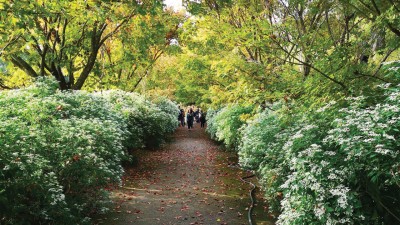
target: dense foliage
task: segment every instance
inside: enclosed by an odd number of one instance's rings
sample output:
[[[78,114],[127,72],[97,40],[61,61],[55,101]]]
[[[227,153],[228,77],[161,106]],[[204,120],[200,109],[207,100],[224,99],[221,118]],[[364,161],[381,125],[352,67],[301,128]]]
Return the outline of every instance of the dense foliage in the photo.
[[[51,76],[58,80],[61,89],[84,89],[111,87],[118,86],[122,89],[132,91],[147,74],[154,63],[164,52],[168,51],[170,40],[174,38],[174,32],[180,19],[169,11],[163,9],[162,0],[144,1],[98,1],[62,0],[55,2],[49,1],[12,1],[0,0],[0,88],[20,87],[29,83],[28,77]]]
[[[245,107],[237,105],[232,105],[222,109],[216,114],[211,110],[208,114],[209,127],[208,125],[207,130],[211,135],[212,137],[219,141],[222,141],[229,150],[238,146],[239,134],[239,130],[241,126],[245,123],[246,119],[246,115],[252,112],[252,107]]]
[[[400,85],[384,84],[377,88],[382,94],[378,96],[352,97],[339,103],[331,102],[318,110],[308,110],[299,105],[275,104],[268,109],[255,115],[253,119],[242,127],[238,147],[241,166],[256,171],[264,188],[272,209],[280,212],[277,224],[399,224],[400,204],[400,156],[398,138],[400,134]],[[215,119],[210,121],[212,127],[217,126],[216,130],[224,130],[237,126],[235,121],[220,123]],[[386,71],[390,77],[398,73],[397,61]],[[214,118],[218,118],[220,113],[232,109],[228,107],[221,110]]]
[[[25,89],[0,92],[0,144],[2,148],[0,154],[0,223],[5,224],[29,223],[33,224],[48,223],[60,224],[60,221],[77,224],[89,222],[89,217],[83,218],[98,210],[104,210],[102,203],[108,201],[105,189],[108,185],[120,183],[123,170],[120,162],[128,157],[126,151],[131,148],[152,147],[162,142],[168,133],[172,132],[177,126],[177,106],[168,100],[159,101],[161,109],[140,95],[119,91],[89,93],[82,91],[59,91],[57,82],[46,79],[40,79],[33,85]]]
[[[382,0],[359,1],[323,0],[310,1],[306,0],[282,1],[246,0],[206,0],[198,1],[186,0],[189,12],[196,16],[187,18],[178,31],[179,53],[163,55],[155,65],[148,79],[146,88],[173,96],[178,102],[211,105],[216,108],[227,103],[239,103],[260,105],[287,99],[300,99],[310,105],[362,94],[374,91],[376,85],[385,82],[394,82],[391,78],[385,77],[382,70],[382,63],[399,59],[399,39],[400,35],[399,18],[400,5],[398,1]]]

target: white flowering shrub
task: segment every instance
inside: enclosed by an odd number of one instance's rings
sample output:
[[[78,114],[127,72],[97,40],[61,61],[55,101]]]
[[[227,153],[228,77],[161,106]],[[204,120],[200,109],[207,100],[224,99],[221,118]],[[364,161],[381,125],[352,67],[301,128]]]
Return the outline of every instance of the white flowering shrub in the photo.
[[[24,222],[36,224],[67,220],[73,223],[80,223],[83,215],[87,215],[96,205],[99,199],[103,198],[102,189],[111,183],[119,183],[123,171],[120,162],[124,155],[122,142],[128,133],[126,126],[118,113],[110,109],[108,101],[83,92],[58,92],[50,80],[40,80],[33,86],[26,89],[0,92],[0,144],[2,148],[0,155],[0,195],[2,223],[11,224],[17,224]]]
[[[393,216],[399,213],[399,147],[395,137],[399,135],[399,124],[400,114],[398,110],[400,90],[390,91],[384,104],[377,104],[373,106],[368,106],[359,99],[349,99],[350,106],[339,110],[333,109],[329,111],[325,108],[319,112],[312,112],[313,118],[297,118],[298,121],[290,124],[283,124],[275,111],[265,112],[260,115],[243,130],[243,136],[239,150],[240,162],[242,166],[257,170],[265,189],[267,198],[270,202],[273,209],[281,211],[277,224],[378,224],[384,221],[388,224],[394,224],[398,221]],[[276,205],[280,199],[280,208]]]
[[[152,104],[142,96],[136,93],[128,93],[123,91],[117,90],[109,90],[96,93],[95,94],[100,96],[108,100],[111,104],[114,109],[119,112],[124,116],[123,120],[127,122],[128,129],[130,133],[126,140],[125,145],[130,149],[136,149],[145,147],[144,138],[144,131],[145,127],[142,125],[145,115],[146,109]]]
[[[400,224],[400,145],[398,139],[400,135],[400,85],[384,84],[376,92],[380,96],[349,98],[341,103],[331,102],[318,110],[314,111],[297,107],[286,112],[279,109],[269,110],[255,116],[242,131],[238,154],[240,163],[243,167],[256,171],[265,190],[266,196],[271,205],[271,209],[280,212],[277,224]],[[394,68],[389,66],[388,75],[400,77],[396,62]]]
[[[217,140],[216,134],[218,126],[217,125],[215,121],[216,115],[218,114],[219,110],[217,109],[208,109],[207,114],[207,126],[206,131],[210,136],[213,140]]]
[[[176,130],[176,129],[179,125],[179,123],[177,119],[180,111],[179,112],[178,105],[167,98],[165,97],[158,97],[152,100],[152,102],[160,109],[165,113],[163,121],[164,121],[164,127],[166,128],[166,132],[171,133]]]
[[[284,163],[290,167],[285,171],[283,183],[277,183],[283,194],[281,204],[281,213],[277,224],[359,224],[363,222],[360,212],[360,202],[357,197],[357,192],[349,188],[351,180],[355,177],[346,177],[349,170],[345,165],[340,165],[342,155],[337,152],[334,146],[329,147],[322,144],[322,140],[326,133],[324,126],[319,126],[319,120],[310,122],[314,122],[318,125],[312,125],[304,123],[295,124],[289,137],[282,149],[285,158]]]
[[[232,106],[227,106],[223,108],[214,116],[208,112],[208,126],[212,127],[208,129],[209,133],[211,130],[211,136],[215,138],[215,140],[222,141],[228,149],[237,149],[239,137],[239,129],[246,123],[246,119],[254,109],[252,107],[236,105],[230,105]],[[217,128],[214,131],[213,128]]]
[[[112,103],[114,109],[122,113],[127,123],[128,129],[131,135],[128,137],[126,145],[130,148],[143,148],[145,147],[150,148],[157,147],[164,142],[167,135],[175,131],[178,126],[177,115],[178,117],[178,105],[167,99],[163,98],[156,98],[153,103],[137,93],[129,93],[117,90],[110,90],[95,94],[102,96]]]
[[[280,200],[282,193],[280,186],[284,181],[289,170],[288,166],[285,162],[285,152],[282,150],[285,144],[291,135],[291,129],[285,129],[291,125],[278,115],[284,112],[280,111],[271,111],[269,110],[256,115],[254,119],[242,130],[242,136],[238,150],[239,159],[239,163],[243,168],[258,171],[260,182],[265,188],[265,195],[269,203],[271,210],[279,210]]]
[[[155,139],[165,138],[166,131],[164,119],[166,113],[150,102],[136,94],[118,91],[94,94],[81,91],[60,92],[57,88],[57,83],[50,79],[39,79],[34,85],[25,89],[6,91],[0,93],[0,224],[62,224],[66,221],[70,224],[78,224],[91,223],[87,216],[96,211],[107,198],[105,188],[112,184],[120,184],[123,171],[121,161],[127,158],[125,151],[131,147],[142,147],[145,143],[153,138],[151,132],[159,135]],[[162,131],[150,131],[158,128]]]
[[[147,108],[144,114],[144,118],[138,123],[143,127],[144,133],[144,142],[146,147],[151,148],[157,147],[166,141],[165,140],[166,134],[170,133],[171,129],[171,126],[169,126],[168,122],[171,121],[171,117],[156,106],[150,107],[152,108]],[[177,128],[177,124],[175,122],[176,126]]]

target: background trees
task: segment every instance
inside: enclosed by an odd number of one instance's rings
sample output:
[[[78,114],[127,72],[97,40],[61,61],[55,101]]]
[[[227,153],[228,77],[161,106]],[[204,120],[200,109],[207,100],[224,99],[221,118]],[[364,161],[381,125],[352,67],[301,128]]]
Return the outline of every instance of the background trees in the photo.
[[[164,9],[160,1],[147,1],[143,4],[136,2],[60,1],[56,4],[46,1],[34,1],[2,2],[0,34],[1,64],[2,71],[0,85],[4,90],[7,86],[18,87],[29,82],[29,77],[54,76],[59,82],[62,89],[97,89],[121,88],[149,93],[162,93],[188,103],[222,104],[226,102],[252,102],[261,105],[281,99],[300,99],[309,100],[311,104],[317,100],[339,99],[343,97],[368,92],[378,83],[395,81],[381,75],[382,63],[398,58],[399,38],[398,16],[399,4],[391,1],[348,1],[332,0],[308,1],[304,0],[286,1],[268,1],[256,0],[248,1],[209,0],[205,1],[184,1],[190,14],[179,13]]]
[[[22,70],[30,77],[53,76],[59,81],[61,89],[81,89],[90,76],[92,78],[90,86],[96,86],[99,80],[103,80],[105,75],[117,73],[118,79],[122,76],[132,77],[139,64],[151,64],[160,54],[165,46],[168,32],[173,32],[176,25],[164,20],[168,12],[163,12],[162,1],[147,1],[143,4],[139,1],[125,1],[121,2],[107,1],[59,1],[55,2],[47,1],[1,1],[0,6],[1,10],[0,15],[2,22],[0,29],[0,43],[2,66],[8,68],[3,79],[7,79],[15,68]],[[120,59],[123,63],[115,61]],[[111,68],[114,72],[109,72]],[[112,78],[107,80],[112,82]]]
[[[196,91],[196,97],[202,101],[211,102],[216,105],[228,102],[253,102],[260,105],[282,99],[302,99],[310,104],[331,99],[339,99],[348,96],[371,92],[375,85],[384,82],[398,82],[382,75],[382,63],[398,58],[399,48],[396,21],[398,21],[398,4],[392,4],[388,1],[307,1],[303,0],[289,1],[267,1],[255,0],[250,1],[186,1],[187,8],[194,15],[187,19],[179,31],[179,41],[182,52],[176,57],[178,68],[172,70],[167,65],[163,71],[175,80],[176,93],[187,92],[188,88],[182,89],[183,86],[193,87]],[[191,79],[207,81],[206,85],[195,84]],[[191,76],[182,68],[189,68],[195,75]],[[197,64],[201,62],[201,66],[193,66]]]

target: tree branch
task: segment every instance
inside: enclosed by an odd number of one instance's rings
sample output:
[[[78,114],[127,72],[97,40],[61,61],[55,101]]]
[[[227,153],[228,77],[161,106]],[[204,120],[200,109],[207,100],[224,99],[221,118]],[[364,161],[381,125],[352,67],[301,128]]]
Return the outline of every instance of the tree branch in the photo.
[[[330,34],[331,40],[332,40],[335,47],[337,47],[337,43],[335,38],[334,37],[329,21],[328,10],[327,8],[325,11],[325,16],[328,30],[329,36]]]
[[[135,10],[132,11],[132,12],[119,23],[114,30],[107,34],[101,39],[100,44],[101,45],[109,38],[118,32],[120,28],[132,18],[135,14]]]
[[[23,34],[19,34],[19,35],[7,43],[4,47],[0,49],[0,57],[1,57],[4,51],[4,50],[16,42],[22,35]]]
[[[26,72],[29,76],[34,77],[38,77],[38,75],[34,69],[26,62],[20,57],[18,56],[11,56],[11,62],[16,66]]]
[[[385,56],[381,61],[378,68],[377,68],[372,76],[374,76],[375,77],[378,73],[381,68],[382,68],[383,64],[383,62],[385,62],[392,53],[399,48],[399,43],[395,48],[391,49],[389,49],[389,50],[386,54]]]
[[[371,197],[371,198],[377,202],[390,214],[399,222],[400,222],[400,218],[395,214],[391,211],[390,210],[389,208],[382,203],[382,201],[381,201],[376,197],[369,192],[367,190],[366,193],[368,193]]]
[[[371,78],[382,81],[386,83],[390,83],[390,82],[382,78],[378,77],[374,75],[370,75],[362,73],[358,71],[355,71],[354,73],[355,75],[359,75],[358,77],[354,77],[354,79],[356,79],[362,77],[366,77]]]
[[[333,82],[334,83],[338,84],[340,86],[346,91],[348,91],[347,87],[341,82],[336,80],[332,78],[327,74],[323,72],[317,68],[312,65],[311,63],[307,63],[299,59],[295,56],[293,55],[284,48],[281,46],[279,42],[273,39],[272,39],[277,45],[277,46],[287,54],[291,56],[290,57],[294,59],[300,63],[313,69],[324,77]]]
[[[390,30],[399,37],[400,37],[400,30],[394,27],[393,26],[393,25],[387,22],[386,23],[387,25]]]

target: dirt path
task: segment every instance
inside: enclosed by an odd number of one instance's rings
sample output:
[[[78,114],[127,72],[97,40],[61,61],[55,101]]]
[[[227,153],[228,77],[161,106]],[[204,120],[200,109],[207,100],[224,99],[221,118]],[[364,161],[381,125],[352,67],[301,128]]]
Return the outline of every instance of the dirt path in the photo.
[[[194,130],[190,131],[185,128],[179,128],[175,134],[173,140],[158,150],[152,151],[137,151],[138,166],[128,168],[123,187],[113,191],[112,196],[115,205],[111,213],[100,219],[95,220],[99,224],[113,225],[126,224],[148,225],[159,224],[230,224],[235,225],[248,224],[247,210],[250,204],[248,193],[250,186],[241,182],[239,178],[248,174],[227,165],[236,163],[234,154],[223,151],[207,137],[205,131],[196,123]],[[268,215],[266,206],[261,197],[257,196],[258,204],[253,213],[257,225],[273,224],[273,219]]]

